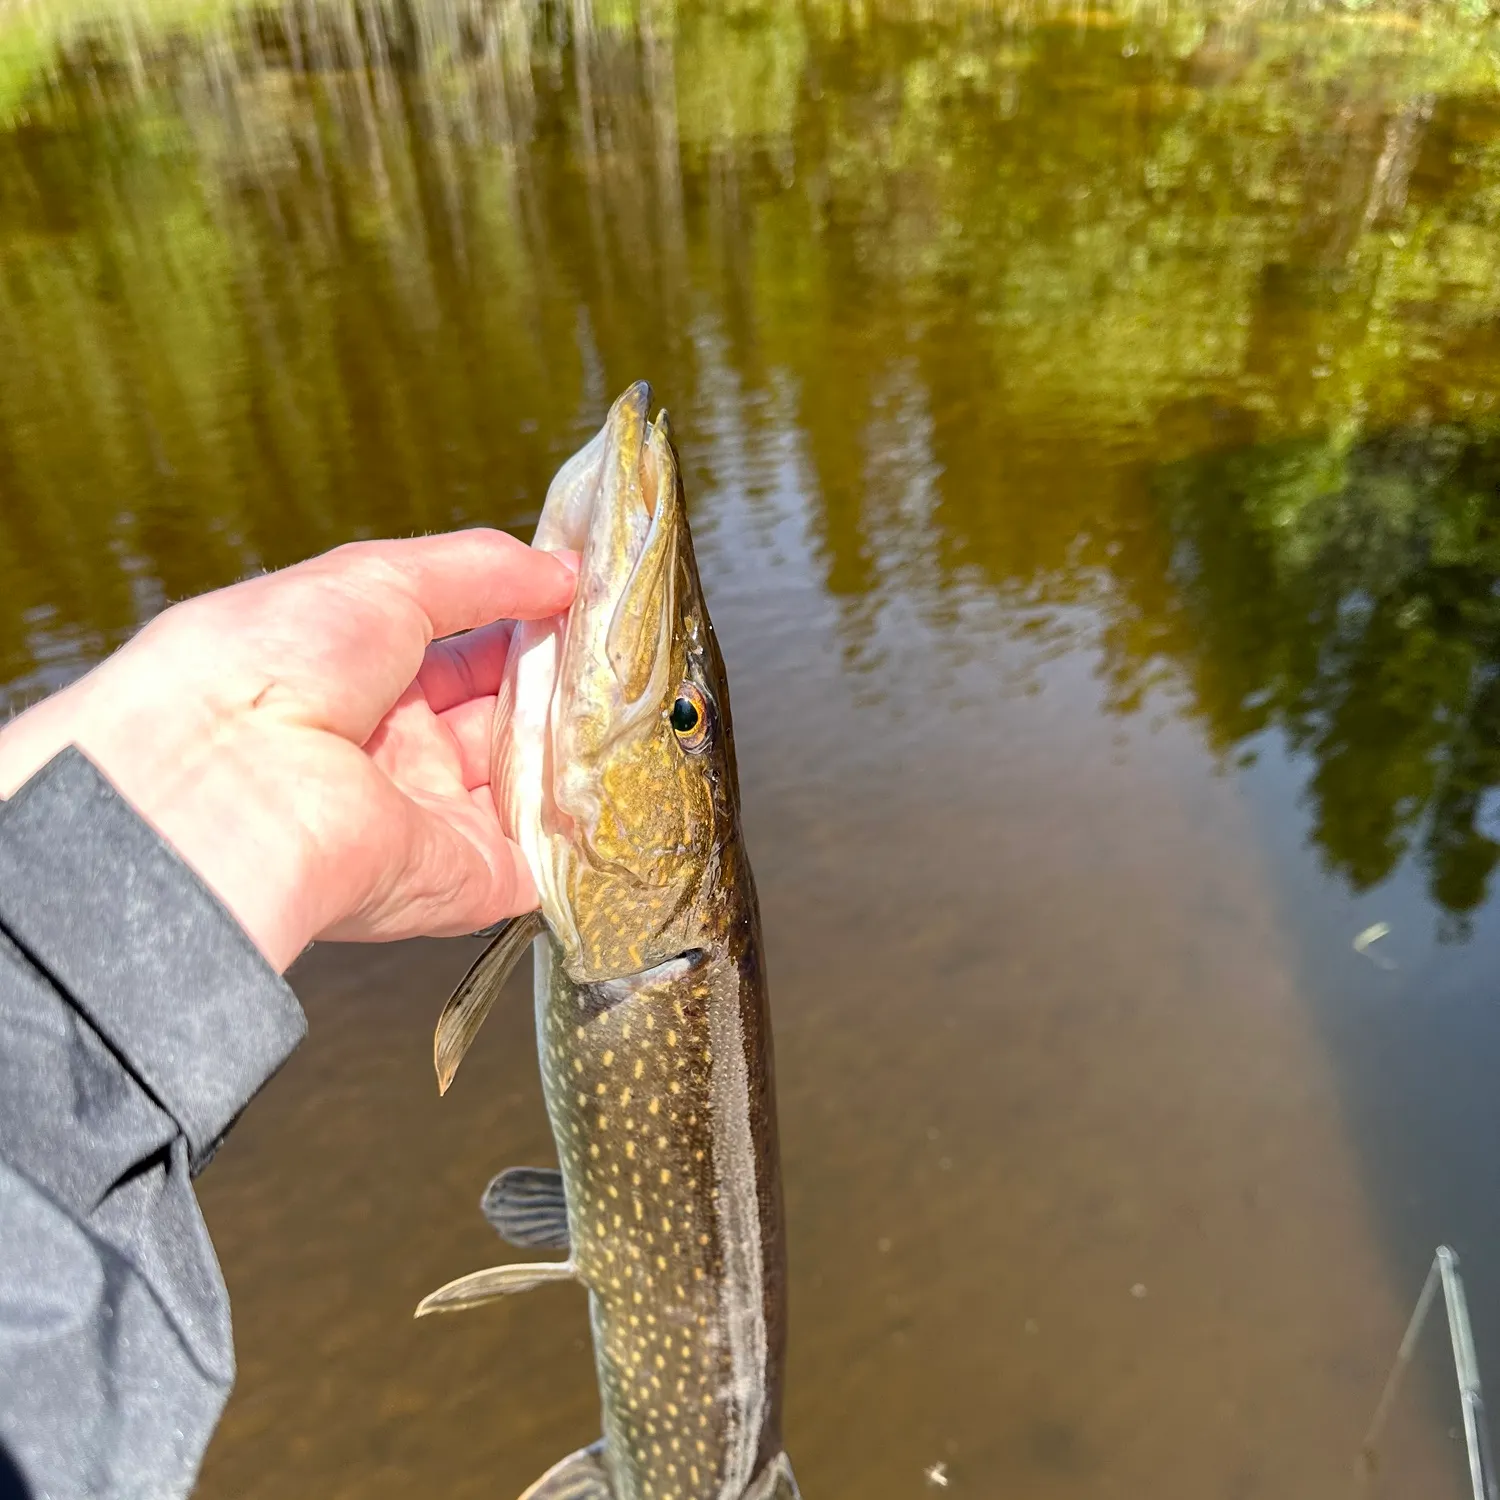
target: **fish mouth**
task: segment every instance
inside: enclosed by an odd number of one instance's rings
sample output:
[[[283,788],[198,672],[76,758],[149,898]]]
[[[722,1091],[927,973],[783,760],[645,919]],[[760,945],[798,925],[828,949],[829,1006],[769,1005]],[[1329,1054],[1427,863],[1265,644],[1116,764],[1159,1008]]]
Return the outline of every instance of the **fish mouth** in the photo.
[[[579,581],[560,656],[550,711],[551,800],[556,822],[580,856],[600,870],[612,864],[600,853],[598,831],[605,812],[601,767],[633,739],[654,729],[671,685],[678,549],[677,474],[665,412],[649,423],[650,386],[638,381],[615,402],[598,440],[601,445],[586,468],[587,481],[559,495],[558,529],[572,532],[565,540],[581,551]]]
[[[614,814],[604,772],[634,741],[655,731],[671,685],[680,534],[679,479],[665,412],[649,422],[651,387],[641,380],[617,398],[597,435],[560,468],[549,489],[532,545],[546,551],[572,550],[581,554],[575,599],[567,615],[520,625],[513,646],[514,665],[508,690],[510,721],[494,753],[492,772],[533,875],[549,924],[572,956],[582,949],[579,914],[573,911],[569,872],[580,864],[630,880],[635,872],[610,852],[600,829]]]
[[[625,733],[642,714],[654,712],[666,687],[664,674],[669,664],[675,539],[670,522],[663,446],[666,433],[665,413],[652,425],[647,420],[651,395],[649,384],[637,381],[616,403],[605,426],[606,443],[601,475],[580,566],[581,608],[574,611],[578,651],[569,650],[560,687],[608,694],[616,735]]]
[[[598,434],[560,469],[550,487],[533,545],[547,551],[565,550],[580,553],[579,576],[572,618],[590,625],[591,644],[606,646],[609,662],[623,686],[630,673],[622,657],[630,644],[620,638],[641,618],[642,594],[650,594],[663,558],[663,531],[670,528],[665,499],[676,478],[668,441],[669,424],[664,410],[653,424],[648,418],[652,393],[649,383],[638,380],[616,400]]]
[[[616,400],[599,432],[560,468],[550,485],[534,544],[547,550],[586,551],[601,497],[611,479],[617,477],[621,469],[636,468],[651,432],[648,416],[652,391],[648,382],[636,381]]]

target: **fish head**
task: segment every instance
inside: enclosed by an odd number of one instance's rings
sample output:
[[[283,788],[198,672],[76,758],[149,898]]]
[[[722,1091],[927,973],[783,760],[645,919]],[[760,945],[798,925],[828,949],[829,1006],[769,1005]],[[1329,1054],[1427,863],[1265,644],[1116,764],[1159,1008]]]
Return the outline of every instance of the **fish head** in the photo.
[[[530,862],[544,914],[570,978],[582,984],[636,974],[697,950],[712,904],[724,850],[738,816],[737,780],[723,661],[704,602],[687,519],[678,458],[665,412],[648,421],[650,388],[642,381],[619,397],[598,436],[558,472],[537,527],[536,546],[581,553],[577,596],[566,617],[519,627],[503,694],[494,770],[497,798]]]

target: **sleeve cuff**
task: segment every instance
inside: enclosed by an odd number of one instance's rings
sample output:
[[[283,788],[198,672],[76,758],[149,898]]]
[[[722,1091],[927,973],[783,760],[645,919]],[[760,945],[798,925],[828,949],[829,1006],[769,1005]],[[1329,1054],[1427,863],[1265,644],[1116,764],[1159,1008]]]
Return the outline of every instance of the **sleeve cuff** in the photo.
[[[0,925],[69,998],[183,1130],[194,1166],[204,1163],[237,1115],[289,1056],[306,1032],[306,1020],[294,994],[212,892],[75,747],[52,759],[0,807]]]

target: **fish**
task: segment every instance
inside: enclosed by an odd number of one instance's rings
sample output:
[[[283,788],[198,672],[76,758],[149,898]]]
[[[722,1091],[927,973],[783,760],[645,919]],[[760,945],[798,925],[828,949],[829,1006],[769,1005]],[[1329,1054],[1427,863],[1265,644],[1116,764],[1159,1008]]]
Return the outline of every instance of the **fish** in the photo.
[[[440,1090],[445,1091],[511,969],[531,950],[538,1058],[559,1167],[512,1167],[493,1178],[480,1203],[487,1221],[514,1246],[567,1252],[564,1259],[497,1266],[457,1278],[421,1301],[417,1316],[465,1309],[554,1282],[579,1282],[587,1289],[603,1434],[543,1474],[521,1500],[800,1500],[781,1434],[786,1341],[786,1253],[771,1030],[758,899],[744,840],[728,686],[689,531],[679,459],[665,410],[649,421],[651,386],[637,381],[616,400],[598,434],[559,469],[547,493],[533,545],[581,553],[577,594],[566,615],[517,625],[499,697],[491,770],[496,801],[527,858],[540,896],[540,910],[502,925],[443,1009],[433,1046]]]

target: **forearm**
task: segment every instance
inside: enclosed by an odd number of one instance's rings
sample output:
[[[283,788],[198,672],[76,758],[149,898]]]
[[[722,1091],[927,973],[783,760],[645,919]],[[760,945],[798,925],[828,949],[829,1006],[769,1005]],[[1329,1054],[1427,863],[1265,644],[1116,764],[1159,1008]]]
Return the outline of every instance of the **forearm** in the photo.
[[[226,1291],[190,1183],[241,1109],[300,1041],[305,1024],[296,1000],[222,905],[77,752],[65,752],[0,807],[0,1445],[39,1496],[168,1496],[187,1492],[232,1382],[234,1366]]]

